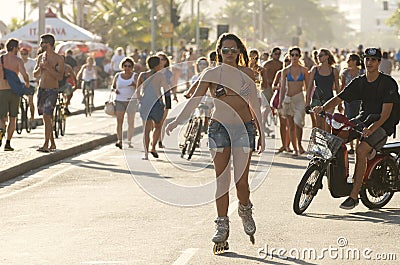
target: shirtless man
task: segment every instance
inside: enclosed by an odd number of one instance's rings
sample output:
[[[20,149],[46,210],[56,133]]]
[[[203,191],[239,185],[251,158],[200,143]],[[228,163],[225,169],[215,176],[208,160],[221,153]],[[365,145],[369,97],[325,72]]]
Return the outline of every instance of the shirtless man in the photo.
[[[11,151],[15,150],[11,147],[10,142],[16,126],[16,119],[18,112],[19,96],[11,90],[9,83],[5,79],[3,67],[12,71],[18,75],[20,72],[24,79],[26,88],[29,88],[29,78],[26,72],[22,59],[16,56],[19,50],[19,41],[15,39],[9,39],[6,43],[6,47],[7,51],[2,57],[0,61],[0,146],[1,146],[3,135],[4,137],[5,131],[7,114],[8,114],[9,120],[7,131],[7,138],[6,143],[4,149],[6,151]]]
[[[36,150],[40,152],[47,152],[54,151],[56,147],[54,139],[52,127],[53,121],[53,111],[56,104],[58,93],[58,81],[63,78],[64,70],[64,58],[54,52],[55,37],[51,34],[43,34],[41,38],[40,46],[43,52],[38,56],[36,65],[34,71],[34,78],[40,78],[38,96],[38,104],[37,104],[39,115],[43,115],[43,119],[45,127],[45,140],[43,146]],[[49,140],[50,142],[50,149],[49,146]]]
[[[263,124],[265,124],[267,114],[269,113],[270,109],[270,103],[273,93],[272,87],[273,81],[277,72],[283,68],[283,62],[279,60],[279,59],[281,55],[281,49],[278,47],[274,47],[271,54],[272,59],[271,59],[267,61],[262,64],[261,73],[262,78],[261,85],[262,92],[266,99],[268,104],[262,114],[263,120]]]

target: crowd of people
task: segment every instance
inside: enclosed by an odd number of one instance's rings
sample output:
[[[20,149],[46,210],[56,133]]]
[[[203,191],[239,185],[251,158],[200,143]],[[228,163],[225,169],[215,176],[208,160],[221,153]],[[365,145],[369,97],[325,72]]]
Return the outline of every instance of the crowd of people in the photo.
[[[303,131],[307,112],[313,126],[329,132],[329,127],[318,114],[323,111],[332,113],[336,107],[349,118],[364,121],[368,114],[380,114],[380,118],[366,125],[361,137],[345,136],[350,143],[350,154],[356,153],[355,183],[351,194],[340,206],[345,209],[353,209],[358,203],[358,195],[366,165],[366,158],[372,150],[381,148],[396,125],[399,101],[397,84],[389,74],[399,64],[395,54],[375,48],[339,51],[321,48],[303,52],[299,47],[290,47],[284,55],[282,47],[275,47],[269,52],[253,49],[248,51],[243,41],[235,34],[225,33],[219,37],[215,50],[210,52],[207,59],[191,49],[182,48],[179,52],[177,64],[172,64],[166,52],[150,54],[146,51],[139,53],[136,49],[131,56],[125,56],[123,48],[117,48],[110,61],[104,59],[105,65],[96,66],[94,58],[89,56],[83,65],[79,67],[69,50],[64,58],[54,52],[54,37],[50,34],[41,35],[40,51],[32,71],[32,61],[27,59],[26,50],[19,50],[18,41],[13,39],[6,42],[7,52],[2,57],[0,71],[0,139],[7,132],[6,151],[13,151],[10,142],[14,130],[19,96],[13,94],[7,81],[2,77],[6,68],[21,75],[27,88],[38,84],[38,113],[43,116],[45,128],[45,139],[38,151],[49,152],[56,149],[52,128],[53,113],[60,87],[70,84],[65,90],[69,100],[81,80],[89,84],[91,90],[95,90],[102,71],[112,76],[111,88],[115,96],[115,108],[117,139],[115,146],[122,150],[124,145],[122,135],[125,113],[128,121],[127,148],[132,148],[135,115],[138,111],[143,121],[143,138],[144,160],[149,160],[149,153],[155,158],[159,157],[156,147],[163,148],[163,125],[167,135],[186,120],[200,103],[212,101],[208,127],[209,148],[213,160],[217,184],[216,196],[217,216],[217,230],[213,238],[215,244],[225,244],[229,234],[228,205],[232,163],[239,204],[238,212],[243,222],[245,232],[252,237],[256,229],[253,218],[248,179],[250,160],[254,151],[263,152],[265,147],[265,132],[272,131],[266,124],[266,116],[276,112],[279,117],[280,137],[282,145],[276,152],[290,152],[294,158],[306,153],[303,144]],[[173,101],[178,101],[176,96],[178,81],[183,79],[187,88],[185,95],[189,98],[184,108],[174,120],[165,126],[166,117]],[[8,116],[7,130],[5,125]]]

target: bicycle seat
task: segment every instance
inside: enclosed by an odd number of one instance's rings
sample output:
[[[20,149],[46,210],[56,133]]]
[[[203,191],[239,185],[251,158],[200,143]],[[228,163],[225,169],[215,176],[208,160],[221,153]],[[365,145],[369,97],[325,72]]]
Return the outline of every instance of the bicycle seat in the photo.
[[[384,145],[381,150],[386,152],[393,153],[391,152],[396,153],[400,153],[400,142],[396,142],[392,143],[389,143]]]

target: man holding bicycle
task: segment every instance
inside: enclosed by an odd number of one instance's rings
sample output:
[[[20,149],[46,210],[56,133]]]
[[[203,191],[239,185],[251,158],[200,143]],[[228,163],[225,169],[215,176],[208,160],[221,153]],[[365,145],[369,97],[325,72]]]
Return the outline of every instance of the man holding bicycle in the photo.
[[[354,181],[353,187],[349,197],[340,205],[340,208],[349,210],[358,205],[358,194],[363,183],[363,177],[366,171],[367,163],[367,158],[374,149],[379,150],[386,142],[388,137],[393,133],[399,118],[399,104],[400,98],[396,81],[390,76],[381,73],[378,69],[381,61],[382,54],[379,48],[369,48],[365,50],[364,61],[367,73],[356,78],[343,89],[339,94],[328,101],[322,106],[318,106],[314,107],[313,111],[318,114],[322,112],[326,109],[332,109],[344,100],[348,102],[355,100],[361,100],[361,110],[359,115],[352,121],[363,126],[361,135],[354,131],[350,131],[347,136],[347,141],[360,137],[360,143],[356,151],[356,157],[354,175],[353,177]],[[376,119],[371,119],[374,115]]]

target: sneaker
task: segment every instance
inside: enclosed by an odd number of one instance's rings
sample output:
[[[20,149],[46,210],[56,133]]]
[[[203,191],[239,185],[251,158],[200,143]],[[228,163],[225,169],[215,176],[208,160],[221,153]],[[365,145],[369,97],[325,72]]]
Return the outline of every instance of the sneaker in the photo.
[[[9,145],[5,145],[4,150],[5,151],[14,151],[14,149]]]
[[[350,210],[357,206],[359,203],[358,197],[356,200],[350,197],[348,197],[340,206],[341,209]]]

